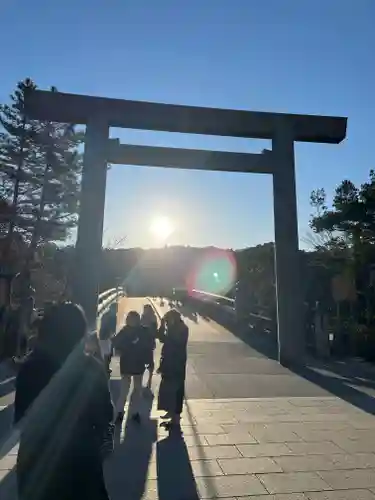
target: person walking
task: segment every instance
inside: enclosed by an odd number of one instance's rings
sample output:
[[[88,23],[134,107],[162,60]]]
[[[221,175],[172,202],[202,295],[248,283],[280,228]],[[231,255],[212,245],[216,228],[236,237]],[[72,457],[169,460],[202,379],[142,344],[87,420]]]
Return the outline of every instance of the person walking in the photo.
[[[80,307],[71,303],[65,303],[52,306],[46,311],[39,325],[37,344],[21,365],[16,380],[14,423],[20,429],[20,443],[17,461],[17,484],[19,500],[81,500],[86,497],[92,500],[109,500],[103,476],[103,452],[109,452],[108,436],[112,434],[114,413],[107,377],[102,363],[84,352],[84,338],[87,332],[87,324],[84,313]]]
[[[170,421],[162,425],[171,430],[180,426],[180,417],[182,412],[185,387],[185,377],[187,357],[188,328],[182,319],[180,314],[177,310],[173,309],[166,313],[162,320],[158,335],[159,340],[163,343],[160,366],[158,371],[161,375],[161,382],[159,391],[158,408],[160,410],[166,411],[165,419]]]
[[[103,316],[101,320],[100,331],[99,330],[100,347],[101,351],[108,375],[110,375],[111,371],[110,367],[112,355],[112,337],[116,334],[117,320],[117,303],[112,303],[109,309]]]
[[[149,376],[147,384],[147,388],[151,390],[152,385],[152,381],[154,370],[154,353],[156,346],[156,339],[158,331],[158,323],[156,315],[153,308],[151,304],[145,304],[142,315],[141,320],[141,324],[147,328],[146,332],[148,336],[148,348],[147,350],[148,354],[146,364],[149,374]]]
[[[137,423],[141,422],[140,408],[142,397],[142,381],[148,357],[147,329],[141,325],[141,319],[138,311],[130,311],[126,318],[126,324],[113,339],[113,344],[115,351],[119,353],[120,357],[121,388],[119,397],[116,404],[117,417],[116,422],[121,423],[124,417],[124,408],[129,392],[131,383],[133,380],[133,386],[132,403],[131,407],[132,411],[131,419]]]

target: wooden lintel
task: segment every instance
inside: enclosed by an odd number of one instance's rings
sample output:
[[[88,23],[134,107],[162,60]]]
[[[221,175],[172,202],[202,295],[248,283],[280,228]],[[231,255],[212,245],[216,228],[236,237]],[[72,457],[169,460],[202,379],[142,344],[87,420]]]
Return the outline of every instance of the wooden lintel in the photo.
[[[109,163],[116,164],[162,167],[171,168],[237,172],[243,172],[264,173],[271,174],[273,171],[273,166],[271,161],[271,153],[265,154],[227,152],[190,149],[173,148],[149,146],[137,145],[124,145],[120,144],[116,141],[110,140],[108,149],[107,158]]]
[[[294,141],[325,143],[339,143],[346,137],[347,118],[340,117],[275,113],[240,110],[220,109],[107,98],[36,90],[29,93],[25,98],[26,110],[30,118],[67,123],[86,124],[93,118],[102,120],[112,127],[212,135],[265,139],[273,139],[279,128],[284,125],[292,128]]]

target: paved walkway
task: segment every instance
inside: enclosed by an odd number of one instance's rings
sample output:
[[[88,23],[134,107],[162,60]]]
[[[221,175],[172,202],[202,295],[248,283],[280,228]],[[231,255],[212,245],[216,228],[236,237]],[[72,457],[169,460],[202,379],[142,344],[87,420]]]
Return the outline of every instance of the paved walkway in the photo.
[[[360,367],[353,371],[348,364],[312,364],[298,374],[281,367],[273,360],[266,357],[250,342],[246,342],[216,323],[185,309],[184,314],[190,329],[189,356],[187,375],[187,396],[182,419],[183,437],[169,437],[160,425],[160,418],[153,395],[146,391],[143,403],[144,424],[139,428],[126,421],[116,437],[116,449],[105,465],[106,479],[112,500],[157,500],[194,500],[212,498],[253,500],[375,500],[375,460],[374,375]],[[141,310],[146,299],[123,299],[119,309],[119,325],[129,309]],[[0,459],[0,476],[9,477],[9,470],[15,463],[15,448]],[[112,388],[115,397],[119,379],[118,360],[114,358]],[[156,309],[162,314],[168,309],[155,302]],[[155,377],[153,389],[156,394],[159,380]]]
[[[285,369],[219,325],[185,308],[185,320],[190,328],[189,359],[187,374],[187,396],[183,416],[183,438],[169,438],[160,426],[160,416],[150,395],[145,392],[144,413],[147,417],[142,430],[125,424],[117,439],[116,451],[106,465],[107,482],[113,500],[124,498],[154,500],[187,500],[211,498],[258,500],[375,500],[375,419],[370,412],[369,398],[372,402],[372,381],[366,377],[361,383],[361,369],[351,379],[345,365],[332,366],[318,365],[300,375]],[[351,391],[363,387],[367,390],[358,393],[356,406],[331,394],[336,389],[335,382],[351,398]],[[125,299],[121,306],[123,315],[131,309],[142,310],[144,299]],[[159,301],[153,302],[160,315],[168,309],[168,305],[161,307]],[[120,376],[114,361],[114,381]],[[330,387],[320,383],[322,377],[329,380]],[[159,382],[155,379],[155,390]]]
[[[180,500],[199,498],[249,498],[255,500],[260,496],[274,500],[331,499],[360,500],[375,499],[375,456],[374,420],[366,415],[335,398],[313,399],[292,398],[250,400],[187,400],[183,419],[183,440],[169,438],[157,428],[157,413],[152,411],[147,430],[141,438],[142,445],[127,456],[126,436],[107,465],[108,484],[114,499],[122,497],[126,490],[130,494],[127,498],[141,498],[140,492],[145,490],[144,499]],[[134,435],[139,430],[129,430],[133,435],[133,445],[136,441]],[[145,464],[149,461],[148,473]],[[120,449],[123,443],[125,450]]]

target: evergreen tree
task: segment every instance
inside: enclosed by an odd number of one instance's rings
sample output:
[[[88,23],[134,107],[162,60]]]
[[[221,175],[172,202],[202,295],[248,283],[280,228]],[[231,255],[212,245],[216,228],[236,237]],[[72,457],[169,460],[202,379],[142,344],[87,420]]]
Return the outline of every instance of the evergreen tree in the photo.
[[[361,318],[366,310],[367,316],[371,312],[369,306],[373,292],[369,277],[372,271],[375,257],[375,172],[371,170],[369,176],[369,180],[358,187],[349,180],[344,180],[335,190],[331,209],[324,205],[320,213],[313,217],[310,223],[313,230],[318,233],[329,231],[335,235],[335,241],[340,244],[341,254],[346,257],[346,268],[351,270],[355,277],[357,293],[357,317]]]
[[[15,92],[10,96],[12,104],[0,105],[0,123],[3,129],[0,134],[0,168],[1,190],[2,197],[10,206],[9,217],[7,221],[7,235],[10,243],[13,231],[23,227],[21,213],[19,209],[19,202],[34,190],[35,184],[34,174],[37,167],[33,150],[33,144],[37,131],[38,123],[27,120],[24,111],[24,96],[27,91],[35,89],[35,85],[29,78],[18,83]]]
[[[349,180],[344,180],[335,190],[333,199],[332,208],[329,210],[325,204],[325,195],[324,190],[319,190],[312,192],[311,201],[315,201],[319,194],[323,193],[324,199],[321,205],[321,210],[314,215],[310,223],[313,230],[317,232],[327,231],[336,232],[347,235],[355,246],[356,243],[369,243],[373,244],[375,241],[375,172],[371,170],[368,181],[363,184],[358,188]]]
[[[82,160],[82,156],[78,151],[78,146],[84,140],[81,132],[77,133],[72,125],[47,122],[43,124],[43,128],[38,135],[38,143],[37,150],[40,163],[43,167],[38,180],[38,189],[24,202],[24,212],[27,206],[33,225],[30,247],[34,252],[39,242],[65,239],[70,229],[76,225]],[[56,92],[55,87],[50,90]]]
[[[0,159],[2,192],[13,207],[15,215],[9,223],[8,235],[15,230],[21,232],[29,243],[29,261],[31,261],[36,249],[41,242],[62,240],[66,239],[70,229],[76,224],[82,158],[78,148],[83,139],[83,134],[76,131],[72,125],[28,120],[24,110],[24,102],[25,94],[35,89],[35,84],[28,79],[17,84],[17,89],[11,97],[12,103],[0,107],[0,122],[5,130],[0,137]],[[58,91],[52,87],[53,92]]]

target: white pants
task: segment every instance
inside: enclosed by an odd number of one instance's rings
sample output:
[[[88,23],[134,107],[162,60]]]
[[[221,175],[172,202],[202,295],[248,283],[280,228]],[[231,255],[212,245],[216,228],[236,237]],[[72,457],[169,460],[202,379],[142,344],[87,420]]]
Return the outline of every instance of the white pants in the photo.
[[[117,401],[116,408],[117,413],[123,412],[125,404],[127,400],[129,392],[132,378],[133,380],[133,391],[131,397],[131,406],[132,414],[139,413],[141,408],[142,392],[142,386],[143,374],[139,375],[123,375],[121,381],[121,386],[120,393],[119,397]]]

